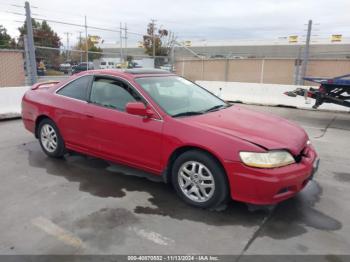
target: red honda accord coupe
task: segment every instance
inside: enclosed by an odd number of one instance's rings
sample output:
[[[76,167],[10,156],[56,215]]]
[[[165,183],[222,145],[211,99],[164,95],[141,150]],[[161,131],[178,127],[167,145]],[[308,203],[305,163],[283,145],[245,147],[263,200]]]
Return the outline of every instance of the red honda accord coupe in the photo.
[[[38,83],[25,93],[22,103],[22,116],[25,127],[37,137],[43,150],[49,157],[61,157],[68,151],[74,151],[131,166],[163,177],[165,182],[171,183],[180,197],[191,205],[205,208],[216,207],[229,198],[253,204],[273,204],[291,197],[304,188],[318,167],[318,159],[305,131],[297,125],[282,118],[246,109],[237,105],[228,104],[203,88],[185,79],[163,70],[129,69],[131,70],[95,70],[83,72],[73,76],[64,82]]]

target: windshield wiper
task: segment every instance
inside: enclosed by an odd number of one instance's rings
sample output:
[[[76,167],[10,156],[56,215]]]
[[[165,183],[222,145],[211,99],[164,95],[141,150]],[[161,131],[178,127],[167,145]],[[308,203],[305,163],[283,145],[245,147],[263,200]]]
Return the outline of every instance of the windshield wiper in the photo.
[[[203,114],[203,112],[197,111],[188,111],[186,112],[179,113],[171,116],[174,117],[178,117],[185,116],[198,115]]]
[[[204,111],[205,112],[217,111],[218,110],[224,108],[229,107],[229,105],[217,105],[215,106],[214,106]]]

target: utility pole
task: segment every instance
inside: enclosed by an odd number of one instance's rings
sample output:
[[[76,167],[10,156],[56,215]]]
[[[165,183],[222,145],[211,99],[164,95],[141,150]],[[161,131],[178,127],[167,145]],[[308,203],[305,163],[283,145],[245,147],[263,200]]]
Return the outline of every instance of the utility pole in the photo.
[[[122,64],[123,60],[123,45],[122,41],[123,43],[122,28],[123,30],[122,25],[122,24],[120,21],[120,61]]]
[[[302,85],[304,84],[304,79],[302,79],[306,76],[307,66],[309,58],[309,50],[311,37],[312,27],[312,20],[309,20],[308,22],[308,26],[306,40],[305,48],[304,48],[302,64],[301,72],[299,84]]]
[[[156,49],[156,36],[155,31],[156,29],[155,24],[156,20],[155,19],[151,19],[152,31],[152,41],[153,53],[153,57],[155,61]]]
[[[27,35],[25,35],[27,34],[23,35],[24,48],[25,54],[25,61],[27,74],[30,78],[31,76],[31,72],[29,51],[28,46]],[[27,83],[26,81],[26,84],[34,84],[32,83]],[[29,81],[33,81],[30,79],[26,80]]]
[[[169,42],[170,48],[170,59],[172,67],[172,71],[174,70],[175,66],[175,37],[174,33],[171,32],[170,35],[170,44]]]
[[[28,74],[30,77],[30,83],[32,84],[36,83],[37,79],[37,70],[35,53],[35,49],[33,35],[32,20],[31,15],[30,4],[26,0],[25,5],[26,24],[27,28],[27,43],[29,59],[26,59],[30,62],[25,66],[27,66],[27,70],[29,69],[30,74]]]
[[[124,26],[125,38],[125,56],[127,60],[127,37],[128,39],[127,34],[127,25],[125,22]]]
[[[64,32],[64,33],[66,36],[66,43],[67,41],[66,48],[66,60],[69,60],[69,35],[71,35],[71,33],[69,32]]]
[[[88,40],[87,25],[87,18],[85,14],[85,44],[86,56],[87,70],[89,70],[89,66],[88,55]]]
[[[79,35],[79,41],[80,55],[80,63],[82,63],[82,31],[78,31]]]

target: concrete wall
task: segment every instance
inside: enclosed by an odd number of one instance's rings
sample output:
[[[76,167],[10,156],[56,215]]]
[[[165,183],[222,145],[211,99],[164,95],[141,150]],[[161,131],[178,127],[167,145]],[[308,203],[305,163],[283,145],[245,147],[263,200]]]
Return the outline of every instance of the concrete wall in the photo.
[[[29,86],[21,86],[17,87],[6,87],[0,88],[0,119],[4,119],[14,117],[20,116],[21,110],[21,101],[24,94],[29,88]]]
[[[213,81],[197,81],[195,82],[209,91],[225,100],[232,101],[237,101],[248,104],[254,104],[278,106],[290,106],[303,109],[308,109],[312,110],[315,100],[309,98],[305,98],[300,96],[296,97],[291,97],[284,95],[284,92],[293,90],[299,87],[305,88],[305,86],[290,85],[272,84],[248,83]],[[333,104],[325,103],[318,108],[318,110],[325,110],[349,112],[350,111],[348,107],[341,106]]]
[[[308,65],[307,72],[307,76],[333,77],[341,75],[350,74],[350,60],[311,60]]]
[[[24,63],[22,51],[14,50],[5,50],[0,49],[0,87],[9,86],[20,86],[24,85],[25,81]]]
[[[201,80],[214,81],[224,81],[273,84],[285,84],[290,85],[295,83],[296,73],[298,69],[295,59],[212,59],[208,60],[192,59],[190,60],[181,60],[176,62],[176,73],[193,81]],[[350,73],[350,60],[325,60],[310,60],[308,65],[307,76],[318,77],[333,77]]]

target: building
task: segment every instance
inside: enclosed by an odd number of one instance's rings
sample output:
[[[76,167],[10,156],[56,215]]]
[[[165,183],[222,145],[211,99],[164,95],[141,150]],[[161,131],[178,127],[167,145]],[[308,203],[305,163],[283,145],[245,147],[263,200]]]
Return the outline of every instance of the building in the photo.
[[[183,43],[195,53],[206,58],[234,58],[238,59],[243,58],[297,58],[302,56],[305,44],[301,43],[289,43],[285,41],[254,41],[250,40],[251,41],[187,41]],[[341,42],[322,41],[315,43],[311,41],[310,48],[310,58],[325,59],[350,59],[350,40],[345,39],[345,41]],[[129,55],[136,57],[143,57],[147,56],[142,47],[134,46],[130,45],[128,49],[123,49],[123,53]],[[177,45],[174,50],[175,58],[178,59],[195,57],[195,55],[184,48]],[[103,52],[110,56],[110,55],[119,56],[120,52],[120,47],[115,44],[110,44],[108,45],[101,45]]]

